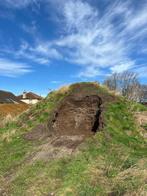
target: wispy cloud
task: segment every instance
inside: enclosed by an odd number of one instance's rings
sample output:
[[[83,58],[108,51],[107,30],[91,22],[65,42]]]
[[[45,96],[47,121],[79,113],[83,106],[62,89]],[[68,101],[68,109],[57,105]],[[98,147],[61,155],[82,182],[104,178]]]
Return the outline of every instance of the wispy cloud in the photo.
[[[40,1],[36,0],[4,0],[6,1],[1,1],[0,4],[6,7],[11,8],[15,8],[19,9],[24,8],[31,4],[33,4],[38,5],[36,4]]]
[[[113,72],[119,72],[124,71],[128,69],[132,69],[136,66],[136,62],[132,56],[132,50],[140,50],[137,44],[146,37],[147,27],[147,4],[143,3],[138,12],[129,1],[124,2],[117,0],[107,6],[103,13],[99,13],[98,8],[94,7],[89,3],[81,0],[70,0],[68,1],[62,1],[62,8],[60,8],[60,13],[63,18],[63,23],[64,34],[61,39],[54,41],[52,47],[56,46],[60,49],[64,49],[64,54],[65,60],[82,66],[83,70],[79,75],[81,76],[90,77],[103,74],[102,73],[101,69],[106,68]]]
[[[146,42],[147,34],[147,2],[144,0],[139,4],[139,8],[137,10],[133,1],[122,1],[120,0],[108,1],[107,5],[100,9],[100,3],[96,5],[90,0],[85,1],[83,0],[45,0],[44,2],[52,4],[52,12],[57,13],[59,33],[58,38],[44,41],[39,40],[37,37],[34,44],[23,41],[19,48],[12,53],[18,59],[25,58],[37,63],[47,65],[56,60],[66,61],[80,67],[81,72],[77,74],[78,76],[93,77],[106,73],[105,70],[110,73],[115,72],[121,72],[129,69],[132,70],[141,70],[142,65],[138,65],[139,56],[135,55],[135,53],[139,53],[141,55],[147,51],[147,46]],[[37,0],[26,0],[22,1],[16,0],[6,0],[5,2],[11,6],[11,2],[21,8],[27,6],[33,3],[40,3],[43,1]],[[32,34],[32,32],[36,31],[34,23],[29,29],[27,26],[23,25],[23,30],[28,33]]]
[[[98,69],[99,68],[92,66],[88,66],[90,67],[87,67],[77,75],[79,78],[84,77],[96,77],[98,75],[104,75],[104,73]]]
[[[21,27],[23,31],[29,34],[34,36],[35,34],[36,32],[37,34],[37,29],[36,22],[34,21],[32,21],[30,25],[22,24]]]
[[[42,42],[41,40],[37,40],[37,42],[33,45],[25,41],[22,41],[22,42],[18,49],[10,48],[0,49],[1,53],[3,53],[13,57],[14,58],[19,61],[24,61],[28,60],[34,63],[40,64],[43,65],[50,65],[51,61],[55,59],[56,60],[60,60],[63,58],[62,55],[55,47],[52,47],[50,43],[46,42]]]
[[[134,70],[138,75],[140,78],[146,78],[147,76],[147,65],[141,65],[143,66],[135,67]]]
[[[28,65],[21,63],[20,63],[13,61],[5,59],[0,58],[0,75],[11,77],[13,77],[21,75],[28,73],[32,71],[31,69]]]
[[[56,59],[61,59],[62,57],[62,56],[55,48],[51,47],[52,46],[48,43],[40,42],[40,41],[36,43],[34,44],[36,45],[32,46],[26,42],[23,42],[21,46],[20,45],[20,49],[17,52],[16,57],[19,58],[24,58],[29,59],[40,64],[44,64],[48,65],[49,64],[51,60]]]
[[[64,82],[62,81],[54,80],[50,82],[53,84],[60,84]]]

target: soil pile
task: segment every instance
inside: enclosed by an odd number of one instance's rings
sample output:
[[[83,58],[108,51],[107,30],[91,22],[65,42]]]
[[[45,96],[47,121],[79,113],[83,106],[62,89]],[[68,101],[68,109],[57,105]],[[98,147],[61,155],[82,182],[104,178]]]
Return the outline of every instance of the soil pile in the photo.
[[[55,137],[62,136],[73,136],[77,135],[85,137],[88,137],[92,135],[103,128],[104,123],[103,120],[103,114],[105,110],[106,105],[113,102],[117,100],[116,96],[109,94],[107,90],[103,89],[96,83],[79,83],[70,86],[66,92],[64,97],[56,107],[49,117],[48,121],[35,127],[25,135],[25,138],[29,140],[43,140],[48,137],[55,136]]]
[[[102,126],[101,111],[101,107],[102,101],[100,97],[96,95],[84,96],[75,96],[71,95],[73,96],[67,96],[61,104],[58,109],[54,114],[51,124],[49,124],[49,129],[54,133],[58,135],[82,135],[80,134],[87,136],[98,131]]]

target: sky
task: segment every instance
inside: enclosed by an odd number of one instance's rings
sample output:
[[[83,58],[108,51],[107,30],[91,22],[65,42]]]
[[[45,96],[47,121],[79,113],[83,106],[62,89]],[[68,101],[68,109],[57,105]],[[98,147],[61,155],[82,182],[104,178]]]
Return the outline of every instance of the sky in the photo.
[[[24,91],[32,91],[45,96],[49,91],[57,88],[61,86],[76,82],[87,81],[97,81],[102,82],[108,76],[116,72],[119,73],[127,70],[132,71],[137,73],[141,83],[147,84],[147,0],[58,0],[4,0],[0,2],[0,89],[7,90],[19,95]]]

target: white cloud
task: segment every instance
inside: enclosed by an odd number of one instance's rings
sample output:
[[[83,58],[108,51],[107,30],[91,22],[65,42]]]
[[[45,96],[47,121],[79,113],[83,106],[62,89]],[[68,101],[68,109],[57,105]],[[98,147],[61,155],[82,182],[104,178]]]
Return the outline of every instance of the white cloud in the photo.
[[[135,14],[130,15],[130,16],[127,20],[127,30],[134,30],[132,31],[139,29],[140,31],[140,28],[146,26],[147,24],[147,4],[143,6],[145,7],[139,12]]]
[[[38,0],[5,0],[1,2],[0,3],[1,4],[5,6],[10,8],[14,8],[19,9],[24,8],[31,4],[37,4],[38,2]]]
[[[60,84],[64,82],[62,81],[54,80],[50,82],[53,84]]]
[[[137,73],[138,73],[139,77],[142,78],[147,78],[147,65],[142,65],[142,66],[134,68],[134,70],[133,71]]]
[[[15,57],[17,57],[19,59],[23,58],[28,59],[39,64],[49,65],[51,61],[51,60],[56,59],[62,59],[62,55],[54,48],[48,43],[44,43],[40,41],[38,42],[33,46],[32,46],[26,42],[23,41],[21,45],[19,50],[17,51],[16,52]]]
[[[113,73],[118,72],[116,73],[124,72],[125,71],[133,68],[135,64],[135,62],[131,61],[129,63],[129,59],[127,62],[123,62],[115,66],[111,67],[111,70]]]
[[[99,15],[96,9],[92,8],[89,4],[81,1],[76,1],[76,3],[73,1],[68,1],[65,5],[63,12],[65,19],[66,26],[71,30],[68,35],[63,38],[55,43],[60,47],[65,47],[69,49],[67,52],[67,59],[80,65],[86,65],[86,71],[81,73],[82,75],[89,76],[96,76],[99,72],[99,68],[115,66],[121,63],[124,58],[127,62],[126,55],[127,51],[123,41],[117,38],[115,30],[112,26],[110,22],[104,18],[99,18]]]
[[[64,22],[66,33],[61,39],[55,41],[55,45],[59,47],[64,49],[65,60],[85,67],[85,71],[82,71],[79,75],[87,77],[99,75],[101,73],[101,69],[106,68],[112,71],[120,72],[125,70],[132,69],[136,64],[135,60],[131,57],[132,53],[136,46],[135,44],[145,37],[143,37],[147,31],[146,25],[147,23],[147,8],[146,4],[142,6],[139,11],[136,11],[130,2],[128,1],[124,3],[116,0],[107,7],[103,14],[100,14],[97,9],[93,7],[89,4],[84,1],[80,0],[70,0],[63,3],[62,13],[64,18]],[[119,22],[115,23],[114,21],[117,21],[119,18]]]
[[[0,58],[0,75],[11,77],[13,77],[21,75],[28,73],[32,71],[29,66],[28,66],[25,64],[12,61],[5,59]]]
[[[91,77],[95,77],[99,75],[104,75],[104,73],[102,73],[102,72],[97,69],[99,68],[92,66],[88,66],[90,67],[86,67],[86,69],[85,69],[78,74],[79,77],[85,77],[90,78]]]
[[[146,37],[147,29],[147,3],[142,3],[138,9],[136,9],[132,1],[121,1],[119,0],[109,1],[103,12],[99,7],[94,7],[91,0],[87,1],[81,0],[46,0],[43,2],[49,2],[52,6],[49,11],[56,12],[60,22],[59,25],[61,36],[57,39],[44,42],[36,38],[34,46],[24,41],[14,55],[19,59],[24,58],[40,64],[49,64],[54,60],[62,60],[81,66],[82,71],[77,76],[94,77],[98,75],[103,75],[103,70],[108,70],[111,72],[121,72],[129,69],[133,69],[137,66],[139,71],[139,66],[137,63],[137,57],[133,56],[133,51],[138,52],[147,51],[147,44],[143,42]],[[42,2],[39,0],[26,0],[22,1],[16,0],[5,0],[10,5],[12,2],[19,7],[29,6],[32,3]],[[35,26],[27,27],[23,25],[24,32],[32,33],[36,31]],[[55,10],[50,10],[54,7]]]
[[[51,48],[53,47],[49,45],[51,44],[43,43],[39,43],[36,47],[32,48],[29,49],[29,50],[38,55],[40,54],[41,55],[51,58],[55,59],[59,59],[63,57],[61,55],[55,48]]]
[[[37,28],[36,23],[35,21],[32,21],[30,25],[21,24],[23,25],[21,27],[23,31],[29,34],[32,34],[34,37],[37,32]]]
[[[23,62],[27,60],[27,61],[31,61],[31,62],[43,65],[47,65],[48,67],[52,61],[53,60],[61,60],[63,57],[58,50],[54,47],[51,46],[53,45],[47,42],[42,42],[42,41],[37,39],[35,44],[33,45],[25,41],[22,41],[22,42],[18,49],[5,47],[0,49],[1,54],[8,56],[6,55],[8,55],[14,58],[18,61],[23,61]]]
[[[87,3],[86,2],[84,3],[81,1],[75,1],[69,0],[65,5],[63,10],[63,14],[65,19],[66,24],[69,29],[69,30],[78,31],[78,32],[82,30],[83,32],[83,28],[87,27],[86,26],[86,25],[89,26],[92,21],[96,19],[95,18],[97,15],[97,11],[93,8]]]

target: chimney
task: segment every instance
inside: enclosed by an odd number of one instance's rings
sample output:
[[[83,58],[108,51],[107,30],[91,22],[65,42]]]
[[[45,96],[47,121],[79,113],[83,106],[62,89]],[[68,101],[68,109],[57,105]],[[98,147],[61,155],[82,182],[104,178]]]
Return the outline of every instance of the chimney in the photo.
[[[26,99],[27,98],[26,94],[27,94],[25,90],[23,93],[23,99]]]

